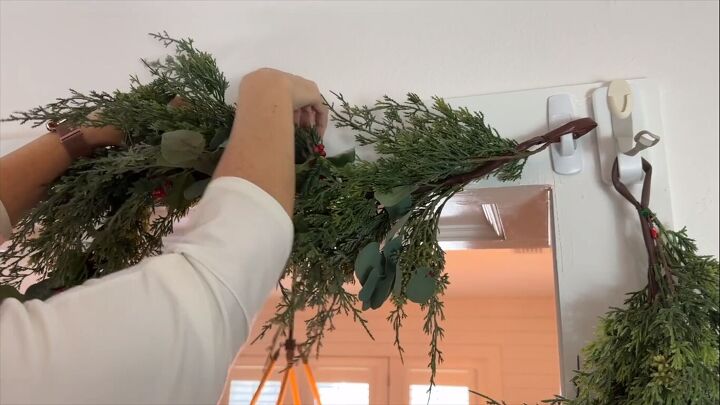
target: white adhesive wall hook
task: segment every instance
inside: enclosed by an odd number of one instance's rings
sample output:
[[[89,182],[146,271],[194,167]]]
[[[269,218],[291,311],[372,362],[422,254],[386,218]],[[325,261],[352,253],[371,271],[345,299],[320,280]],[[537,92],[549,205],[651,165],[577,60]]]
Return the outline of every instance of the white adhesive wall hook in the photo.
[[[583,165],[582,151],[578,142],[574,139],[572,134],[562,135],[560,143],[554,143],[550,145],[550,151],[553,168],[556,173],[566,175],[576,174],[582,171]],[[555,128],[575,119],[573,100],[569,94],[558,94],[552,96],[547,99],[548,113],[548,125],[549,129]]]
[[[640,182],[644,178],[644,173],[642,167],[641,157],[636,154],[640,151],[635,149],[635,139],[633,129],[633,118],[634,100],[632,90],[628,82],[624,80],[614,80],[609,85],[607,91],[607,97],[606,101],[610,114],[613,136],[616,141],[617,149],[614,153],[617,155],[620,178],[623,183],[628,185]],[[633,151],[632,155],[627,153]]]
[[[640,130],[652,125],[648,121],[644,111],[645,103],[650,100],[643,100],[645,94],[636,90],[633,84],[624,80],[616,80],[592,92],[592,100],[594,117],[598,125],[596,130],[601,176],[606,183],[611,185],[611,172],[614,161],[618,159],[618,167],[621,181],[628,186],[641,182],[644,177],[641,154],[648,156],[644,151],[658,143],[661,138],[650,131]]]
[[[613,80],[608,87],[608,103],[611,113],[615,116],[621,119],[625,119],[629,117],[632,112],[634,103],[632,91],[628,82],[624,80]]]
[[[607,90],[607,104],[610,114],[613,135],[616,141],[620,153],[624,153],[632,149],[635,143],[633,137],[634,132],[633,127],[633,119],[632,114],[634,106],[632,91],[628,82],[624,80],[615,80],[610,83]],[[641,170],[640,166],[637,167]]]

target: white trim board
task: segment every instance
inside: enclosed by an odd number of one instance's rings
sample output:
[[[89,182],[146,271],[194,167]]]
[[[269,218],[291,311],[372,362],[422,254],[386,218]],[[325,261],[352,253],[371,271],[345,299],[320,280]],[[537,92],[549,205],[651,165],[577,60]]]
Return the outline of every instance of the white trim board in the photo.
[[[553,201],[553,225],[561,336],[561,366],[564,395],[574,395],[576,389],[569,381],[577,367],[576,355],[592,339],[598,319],[611,306],[621,306],[626,293],[643,287],[647,260],[635,210],[611,187],[601,181],[596,137],[594,131],[580,139],[584,161],[583,171],[571,176],[557,175],[552,169],[548,149],[530,158],[520,181],[509,184],[490,179],[473,183],[469,188],[493,187],[513,185],[548,185],[552,187]],[[592,116],[591,92],[605,83],[588,84],[448,99],[452,106],[464,106],[484,113],[487,122],[498,130],[500,134],[520,141],[547,131],[547,97],[561,93],[569,93],[574,97],[576,117]],[[672,226],[672,213],[664,146],[663,141],[643,154],[653,166],[651,207],[666,224]],[[644,115],[643,128],[664,137],[659,93],[655,83],[647,79],[632,80],[636,104],[642,105]],[[630,189],[639,195],[639,186],[634,186]]]

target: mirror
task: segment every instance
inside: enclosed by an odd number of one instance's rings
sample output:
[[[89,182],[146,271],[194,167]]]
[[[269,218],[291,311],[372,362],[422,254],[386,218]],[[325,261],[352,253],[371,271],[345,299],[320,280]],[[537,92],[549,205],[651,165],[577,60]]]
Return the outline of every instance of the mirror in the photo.
[[[561,385],[556,281],[550,222],[551,190],[546,186],[519,186],[502,188],[468,189],[447,202],[441,221],[439,241],[446,252],[446,270],[450,277],[450,285],[445,296],[445,336],[441,348],[445,360],[439,369],[429,404],[484,404],[485,400],[469,392],[473,390],[510,403],[535,403],[557,394]],[[310,359],[309,365],[315,378],[323,404],[351,405],[396,403],[428,404],[427,391],[430,371],[427,367],[428,338],[423,332],[423,314],[418,305],[409,304],[400,337],[404,353],[402,363],[394,344],[395,334],[386,320],[391,305],[387,303],[378,310],[365,312],[374,341],[349,317],[335,317],[335,330],[326,335],[320,357]],[[270,337],[243,348],[232,367],[222,404],[249,404],[264,370]],[[258,403],[276,403],[285,362],[283,354],[261,393]],[[311,389],[304,371],[297,371],[302,403],[313,403]],[[270,317],[278,300],[276,293],[268,302],[256,322],[252,338],[256,336],[263,321]],[[296,326],[307,316],[300,314]]]

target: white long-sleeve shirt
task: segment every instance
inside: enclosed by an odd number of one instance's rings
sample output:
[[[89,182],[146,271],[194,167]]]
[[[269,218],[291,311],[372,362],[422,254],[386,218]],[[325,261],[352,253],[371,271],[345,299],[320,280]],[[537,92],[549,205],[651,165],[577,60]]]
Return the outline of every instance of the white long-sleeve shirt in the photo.
[[[279,203],[257,186],[240,178],[224,177],[211,182],[198,206],[193,210],[187,229],[164,240],[164,255],[149,258],[130,268],[65,291],[45,301],[33,300],[24,303],[7,298],[0,307],[0,404],[215,404],[221,393],[229,365],[248,335],[251,323],[278,279],[289,255],[292,242],[292,222]]]

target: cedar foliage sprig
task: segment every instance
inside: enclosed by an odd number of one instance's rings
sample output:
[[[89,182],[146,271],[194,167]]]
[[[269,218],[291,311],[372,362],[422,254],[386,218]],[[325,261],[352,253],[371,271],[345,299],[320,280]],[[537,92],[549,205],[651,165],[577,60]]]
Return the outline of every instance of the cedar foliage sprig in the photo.
[[[160,253],[161,238],[171,232],[174,222],[185,216],[199,194],[186,199],[185,190],[196,182],[207,181],[221,153],[220,145],[228,136],[235,109],[224,102],[223,96],[228,84],[211,55],[197,50],[191,40],[176,40],[163,33],[151,35],[169,45],[175,45],[175,56],[169,56],[163,61],[143,62],[150,70],[153,80],[143,85],[135,75],[131,77],[131,89],[126,92],[118,90],[111,93],[92,91],[87,94],[72,90],[69,97],[59,98],[53,103],[10,115],[7,121],[32,122],[35,127],[50,121],[65,121],[71,125],[114,125],[125,133],[125,146],[96,151],[92,158],[76,160],[68,172],[50,186],[47,198],[21,219],[13,234],[13,243],[2,255],[3,260],[0,266],[0,281],[17,287],[30,273],[38,273],[47,279],[30,292],[39,291],[39,298],[47,298],[54,289],[71,287],[87,280],[128,267],[151,255]],[[190,130],[201,135],[207,146],[193,161],[180,164],[171,164],[161,158],[162,134],[178,130]],[[168,104],[176,95],[193,102],[174,108]],[[158,201],[152,197],[153,190],[167,189],[167,196]],[[92,111],[99,111],[91,122],[87,117]]]
[[[611,308],[598,325],[596,338],[584,350],[586,358],[582,369],[573,380],[579,388],[579,396],[575,403],[584,404],[606,403],[627,404],[716,404],[720,399],[720,367],[719,358],[720,320],[719,267],[717,258],[699,255],[695,243],[687,234],[686,230],[676,231],[665,229],[657,219],[652,220],[660,231],[655,245],[659,264],[653,269],[659,288],[659,293],[653,297],[648,287],[630,294],[622,308]]]

